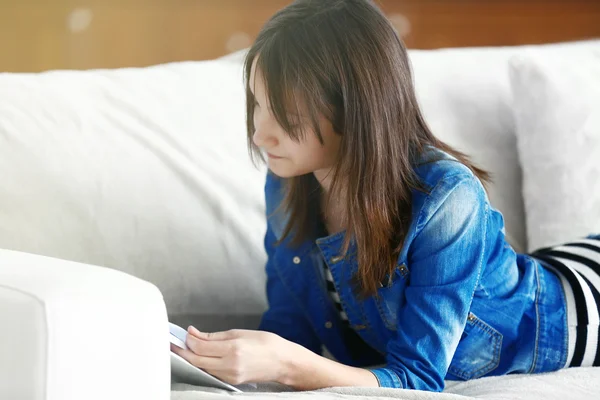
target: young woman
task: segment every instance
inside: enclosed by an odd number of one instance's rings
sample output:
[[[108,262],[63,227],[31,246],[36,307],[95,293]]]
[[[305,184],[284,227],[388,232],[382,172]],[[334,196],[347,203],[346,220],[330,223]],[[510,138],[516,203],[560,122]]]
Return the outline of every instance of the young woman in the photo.
[[[298,0],[275,15],[262,30],[246,59],[248,145],[255,154],[268,156],[266,196],[268,230],[266,234],[268,307],[258,331],[237,330],[205,334],[189,327],[188,352],[174,349],[191,363],[230,383],[277,381],[302,390],[336,386],[375,386],[442,391],[445,379],[471,379],[489,375],[552,371],[571,366],[600,365],[598,337],[600,294],[600,235],[552,249],[543,249],[531,255],[517,254],[506,241],[502,215],[490,205],[483,185],[489,177],[459,152],[435,138],[427,126],[417,104],[406,49],[380,10],[370,0]],[[336,361],[321,356],[324,346]]]

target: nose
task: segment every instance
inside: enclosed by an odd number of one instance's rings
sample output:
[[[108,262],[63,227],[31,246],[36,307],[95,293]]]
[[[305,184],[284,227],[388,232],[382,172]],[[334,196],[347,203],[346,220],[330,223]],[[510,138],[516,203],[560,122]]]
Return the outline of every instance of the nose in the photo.
[[[264,131],[257,127],[255,127],[255,130],[253,136],[253,140],[254,144],[258,147],[263,147],[265,142],[265,136]]]
[[[275,132],[269,125],[266,121],[255,118],[254,124],[255,130],[253,136],[253,141],[256,146],[266,148],[274,148],[277,144],[277,140]]]

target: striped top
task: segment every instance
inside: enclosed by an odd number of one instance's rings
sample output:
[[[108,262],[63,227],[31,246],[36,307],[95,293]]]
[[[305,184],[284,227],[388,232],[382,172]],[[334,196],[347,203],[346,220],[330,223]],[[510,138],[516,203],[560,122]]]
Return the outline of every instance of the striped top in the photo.
[[[592,366],[600,366],[600,236],[583,239],[561,245],[538,250],[531,254],[545,267],[556,273],[560,279],[564,290],[567,308],[568,346],[567,367]]]
[[[365,341],[361,337],[350,323],[347,315],[342,306],[340,298],[335,286],[332,274],[324,258],[321,258],[322,262],[325,280],[327,291],[335,307],[340,318],[343,341],[352,359],[357,360],[364,359],[365,355],[369,355],[373,365],[379,365],[385,363],[385,356],[379,353]],[[328,328],[333,327],[330,324]]]
[[[341,319],[345,324],[349,324],[348,317],[341,304],[340,297],[335,287],[333,277],[329,268],[326,262],[323,262],[324,273],[326,284],[327,290],[338,312]]]

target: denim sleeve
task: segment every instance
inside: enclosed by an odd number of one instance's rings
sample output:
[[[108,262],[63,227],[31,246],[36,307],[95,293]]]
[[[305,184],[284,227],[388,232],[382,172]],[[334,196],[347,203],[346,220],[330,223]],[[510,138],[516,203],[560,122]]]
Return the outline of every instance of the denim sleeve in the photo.
[[[486,247],[486,232],[488,213],[488,203],[482,184],[472,175],[458,175],[441,180],[427,197],[417,219],[417,233],[409,249],[408,260],[410,271],[410,281],[405,291],[406,303],[399,311],[396,337],[387,344],[387,366],[370,371],[378,378],[380,386],[442,392],[446,374],[461,337],[480,275]]]
[[[322,354],[322,345],[307,317],[299,305],[297,299],[293,297],[283,282],[279,277],[274,262],[275,244],[277,240],[270,222],[268,222],[264,243],[266,252],[268,257],[266,267],[267,282],[266,289],[268,305],[268,309],[263,315],[258,329],[274,333],[286,339],[296,343],[318,354]],[[272,204],[274,199],[273,191],[278,189],[272,181],[272,177],[268,177],[266,186],[267,208],[267,218],[277,205]]]

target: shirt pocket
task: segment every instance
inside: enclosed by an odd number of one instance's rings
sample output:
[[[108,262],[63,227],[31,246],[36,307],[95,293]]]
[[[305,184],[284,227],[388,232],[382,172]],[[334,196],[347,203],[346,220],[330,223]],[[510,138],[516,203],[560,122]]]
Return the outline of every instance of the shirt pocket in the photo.
[[[472,313],[469,313],[464,331],[453,358],[448,371],[459,378],[466,380],[478,378],[487,374],[499,366],[503,335],[480,319]]]
[[[405,290],[409,280],[409,268],[403,263],[396,268],[393,273],[391,278],[387,276],[386,281],[381,283],[381,288],[379,289],[375,300],[379,314],[386,327],[391,330],[396,331],[398,322],[398,312],[405,302]]]

